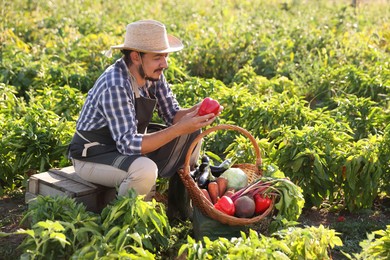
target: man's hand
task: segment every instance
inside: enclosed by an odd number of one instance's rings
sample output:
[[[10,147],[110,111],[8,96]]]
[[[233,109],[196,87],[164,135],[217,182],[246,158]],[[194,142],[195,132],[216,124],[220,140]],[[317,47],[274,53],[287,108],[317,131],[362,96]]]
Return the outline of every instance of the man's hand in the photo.
[[[186,114],[173,126],[178,132],[178,134],[188,134],[194,132],[199,129],[209,125],[216,119],[216,117],[213,113],[201,116],[198,115],[198,109],[195,110],[190,112]]]
[[[142,148],[141,152],[144,154],[151,152],[161,147],[180,135],[193,133],[194,132],[213,123],[216,118],[221,112],[224,109],[221,105],[217,116],[212,113],[206,115],[200,116],[198,114],[199,104],[198,104],[189,109],[184,109],[179,111],[175,117],[173,125],[167,128],[153,133],[143,135]]]

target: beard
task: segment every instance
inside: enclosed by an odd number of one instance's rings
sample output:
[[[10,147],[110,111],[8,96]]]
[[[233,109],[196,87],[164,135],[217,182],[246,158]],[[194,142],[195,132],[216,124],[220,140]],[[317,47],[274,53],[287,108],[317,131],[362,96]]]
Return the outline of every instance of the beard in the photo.
[[[160,78],[161,77],[155,78],[151,77],[147,75],[146,74],[144,70],[142,65],[139,65],[138,70],[138,72],[142,78],[146,79],[146,80],[154,82],[159,80]],[[159,70],[154,71],[156,72],[159,71],[163,71],[163,69]]]

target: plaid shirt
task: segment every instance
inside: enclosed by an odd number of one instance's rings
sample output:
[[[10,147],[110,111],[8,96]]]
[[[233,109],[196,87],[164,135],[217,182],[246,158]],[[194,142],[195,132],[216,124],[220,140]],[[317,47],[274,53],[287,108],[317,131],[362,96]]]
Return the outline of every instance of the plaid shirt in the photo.
[[[93,87],[88,93],[87,98],[83,107],[76,126],[77,130],[87,131],[96,130],[108,126],[119,152],[128,155],[141,154],[142,134],[137,133],[137,123],[134,99],[135,99],[130,80],[127,67],[123,59],[118,59],[114,64],[107,68],[103,74],[98,79]],[[155,84],[157,104],[157,110],[159,115],[167,125],[171,125],[174,117],[179,109],[179,105],[163,75],[158,82],[149,82],[146,84]],[[146,97],[148,92],[145,87],[140,89],[140,95]]]

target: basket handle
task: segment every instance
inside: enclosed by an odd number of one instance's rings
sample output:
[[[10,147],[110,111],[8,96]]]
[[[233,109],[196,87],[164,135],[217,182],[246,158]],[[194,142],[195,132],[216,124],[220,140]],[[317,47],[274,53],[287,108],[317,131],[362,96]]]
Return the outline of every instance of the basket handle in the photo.
[[[194,139],[187,152],[187,153],[184,164],[184,169],[188,174],[190,171],[190,166],[189,164],[191,155],[195,147],[202,139],[204,137],[210,133],[219,130],[234,130],[239,132],[248,138],[249,138],[254,148],[256,156],[256,169],[259,170],[262,164],[262,160],[261,156],[260,149],[255,139],[248,131],[243,128],[233,125],[224,124],[220,124],[209,128],[202,132]]]

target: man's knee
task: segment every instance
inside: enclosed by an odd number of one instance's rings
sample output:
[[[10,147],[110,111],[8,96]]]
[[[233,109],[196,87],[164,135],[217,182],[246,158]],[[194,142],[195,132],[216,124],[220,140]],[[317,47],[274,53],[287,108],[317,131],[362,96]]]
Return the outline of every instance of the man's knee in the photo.
[[[119,190],[119,195],[126,193],[130,188],[134,188],[138,195],[144,195],[149,193],[155,184],[156,182],[158,170],[156,163],[148,158],[144,157],[140,157],[135,160],[131,165],[128,170],[128,176],[121,184]]]
[[[158,168],[155,162],[152,160],[146,157],[138,157],[132,164],[129,168],[128,172],[132,179],[145,179],[145,182],[149,180],[154,183],[156,181],[158,174]]]

